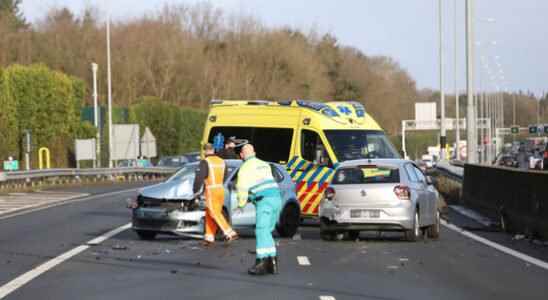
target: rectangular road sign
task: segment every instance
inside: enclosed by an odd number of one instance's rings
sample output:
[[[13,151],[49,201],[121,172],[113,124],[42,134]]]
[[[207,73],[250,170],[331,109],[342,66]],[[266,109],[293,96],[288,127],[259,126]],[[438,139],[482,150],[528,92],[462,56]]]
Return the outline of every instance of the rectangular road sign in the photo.
[[[511,133],[514,134],[519,134],[519,126],[512,126],[511,129]]]

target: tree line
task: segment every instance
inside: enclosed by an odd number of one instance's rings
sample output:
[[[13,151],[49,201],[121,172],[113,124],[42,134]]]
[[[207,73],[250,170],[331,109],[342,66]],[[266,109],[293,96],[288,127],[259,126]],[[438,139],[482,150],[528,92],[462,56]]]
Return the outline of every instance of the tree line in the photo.
[[[150,120],[151,116],[142,112],[155,107],[151,101],[159,102],[158,113],[168,113],[163,108],[184,107],[183,111],[205,114],[210,99],[272,99],[357,100],[365,105],[366,109],[391,136],[400,134],[401,119],[414,119],[414,103],[421,101],[439,101],[439,92],[417,89],[414,79],[394,59],[384,56],[370,56],[355,48],[341,44],[334,35],[311,30],[307,32],[287,27],[267,27],[256,18],[244,15],[229,14],[208,2],[194,4],[167,4],[158,9],[133,18],[112,21],[111,26],[113,101],[115,106],[138,109],[134,116],[142,116],[135,122],[157,124],[156,135],[175,138],[167,132],[183,129],[180,124],[186,117],[173,122],[171,127],[157,125],[163,120]],[[62,7],[52,9],[35,22],[29,23],[19,9],[20,0],[0,0],[0,65],[10,74],[9,68],[47,68],[78,82],[78,100],[83,105],[91,105],[91,62],[99,63],[99,101],[106,104],[106,48],[105,21],[96,7],[89,7],[78,13]],[[526,125],[536,113],[536,97],[521,92],[518,96],[518,123]],[[0,138],[13,134],[20,138],[21,132],[11,132],[8,109],[3,108],[0,114]],[[160,153],[167,154],[192,147],[176,141],[166,141]],[[510,94],[505,94],[505,123],[511,122],[512,103]],[[447,116],[453,116],[455,111],[454,101],[447,97]],[[548,119],[548,96],[540,103],[544,118]],[[460,111],[465,116],[465,96],[462,96]],[[41,102],[40,97],[24,101]],[[164,120],[175,120],[168,114]],[[23,130],[20,123],[17,130]],[[177,148],[167,149],[175,144]]]

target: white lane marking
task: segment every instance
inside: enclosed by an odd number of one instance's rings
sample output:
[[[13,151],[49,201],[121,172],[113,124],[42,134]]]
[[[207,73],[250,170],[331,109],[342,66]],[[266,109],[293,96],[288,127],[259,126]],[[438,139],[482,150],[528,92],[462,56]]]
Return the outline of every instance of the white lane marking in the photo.
[[[8,295],[21,287],[37,277],[58,265],[81,253],[90,248],[90,245],[96,245],[131,227],[131,223],[128,223],[87,242],[86,244],[78,246],[54,258],[49,260],[35,268],[21,275],[0,287],[0,299],[4,298]]]
[[[535,265],[548,271],[548,263],[539,259],[535,258],[514,250],[479,236],[474,234],[459,227],[455,225],[447,223],[445,220],[441,220],[441,224],[448,228],[465,236],[485,245],[493,248],[507,254],[531,264]]]
[[[319,296],[319,299],[322,300],[336,300],[336,298],[332,296],[328,296],[324,295],[325,296]]]
[[[297,258],[299,265],[303,266],[307,266],[311,265],[310,261],[309,261],[308,257],[304,256],[298,256]]]
[[[107,193],[94,195],[88,197],[78,198],[74,198],[49,204],[42,205],[35,208],[25,210],[17,213],[13,213],[6,215],[0,216],[0,220],[6,219],[22,215],[29,213],[38,211],[53,207],[59,206],[64,204],[80,202],[94,199],[104,197],[113,196],[126,193],[133,192],[139,190],[139,188],[130,189],[119,191]],[[4,215],[8,212],[3,212]]]

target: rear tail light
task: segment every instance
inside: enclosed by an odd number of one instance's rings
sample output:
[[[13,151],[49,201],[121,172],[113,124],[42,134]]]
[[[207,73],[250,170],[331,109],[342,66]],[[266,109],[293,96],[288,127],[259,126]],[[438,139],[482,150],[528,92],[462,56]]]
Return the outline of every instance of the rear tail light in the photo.
[[[411,198],[410,191],[409,187],[401,185],[397,185],[399,186],[394,187],[394,192],[399,199],[402,200],[410,200]]]
[[[545,151],[544,154],[544,158],[547,159],[548,159],[548,151]]]
[[[325,192],[325,198],[328,200],[332,201],[334,198],[336,193],[334,189],[332,187],[328,187]]]

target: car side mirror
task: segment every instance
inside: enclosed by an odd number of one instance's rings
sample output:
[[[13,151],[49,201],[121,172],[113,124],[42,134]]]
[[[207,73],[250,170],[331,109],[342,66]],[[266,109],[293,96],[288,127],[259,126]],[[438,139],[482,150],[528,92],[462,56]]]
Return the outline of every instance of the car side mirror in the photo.
[[[435,178],[434,178],[430,176],[426,176],[426,183],[429,185],[435,185],[436,183],[436,182]]]

